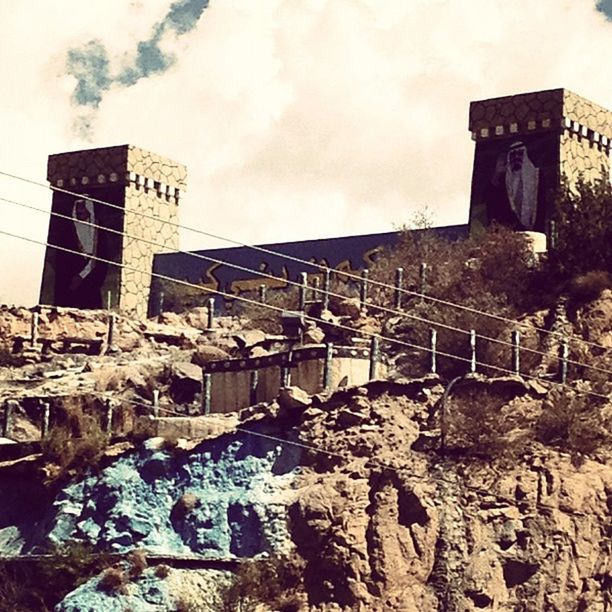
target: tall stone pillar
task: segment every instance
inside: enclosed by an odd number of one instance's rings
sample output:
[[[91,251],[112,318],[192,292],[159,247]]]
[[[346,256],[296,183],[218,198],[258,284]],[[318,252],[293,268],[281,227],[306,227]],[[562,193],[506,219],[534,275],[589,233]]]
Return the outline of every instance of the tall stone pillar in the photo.
[[[64,216],[50,216],[48,243],[66,249],[47,247],[40,298],[41,303],[82,308],[106,308],[109,296],[111,307],[141,317],[146,317],[154,254],[178,250],[178,218],[179,201],[186,184],[186,168],[178,163],[130,145],[111,147],[57,154],[49,156],[47,177],[51,185],[78,194],[72,195],[57,191],[53,192],[52,211]],[[93,200],[109,202],[112,207]],[[154,245],[138,239],[143,239],[158,244]]]
[[[554,200],[562,178],[566,178],[570,187],[576,183],[581,175],[587,182],[610,177],[610,151],[612,136],[612,113],[605,109],[565,89],[555,89],[472,102],[470,106],[469,128],[476,143],[472,180],[470,214],[470,232],[477,233],[493,221],[524,231],[546,232],[553,213]]]

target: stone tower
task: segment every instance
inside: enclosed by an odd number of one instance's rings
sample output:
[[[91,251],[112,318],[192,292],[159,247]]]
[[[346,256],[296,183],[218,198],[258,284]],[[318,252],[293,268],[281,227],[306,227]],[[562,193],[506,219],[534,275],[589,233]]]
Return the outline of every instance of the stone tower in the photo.
[[[553,212],[554,199],[562,177],[566,178],[570,186],[575,185],[580,176],[589,182],[601,178],[609,179],[610,171],[609,155],[612,137],[612,113],[564,88],[471,102],[469,117],[469,128],[476,143],[471,192],[470,217],[470,232],[476,233],[491,222],[496,221],[520,230],[546,232]]]
[[[186,184],[186,167],[131,145],[118,146],[49,155],[47,177],[52,186],[77,194],[53,191],[52,214],[50,219],[48,242],[60,248],[47,247],[40,298],[40,303],[83,308],[113,308],[142,317],[146,317],[154,253],[178,250],[178,218],[179,201]],[[112,203],[110,207],[96,200]]]

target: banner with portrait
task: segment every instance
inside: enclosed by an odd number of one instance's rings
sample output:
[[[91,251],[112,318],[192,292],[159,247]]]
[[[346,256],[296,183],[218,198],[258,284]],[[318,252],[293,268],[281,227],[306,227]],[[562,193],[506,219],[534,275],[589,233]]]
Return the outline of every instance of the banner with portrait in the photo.
[[[470,233],[477,233],[495,221],[516,230],[545,232],[551,213],[559,177],[559,134],[552,132],[477,141],[473,171],[470,213]]]
[[[101,308],[106,306],[106,295],[109,290],[116,300],[121,269],[99,259],[121,263],[122,235],[105,230],[110,229],[121,232],[123,227],[123,211],[94,201],[101,200],[120,206],[124,205],[124,186],[110,186],[105,188],[96,188],[77,196],[58,192],[54,192],[52,210],[60,216],[52,216],[50,221],[48,242],[67,250],[48,247],[43,275],[43,284],[41,292],[41,303],[83,308]]]

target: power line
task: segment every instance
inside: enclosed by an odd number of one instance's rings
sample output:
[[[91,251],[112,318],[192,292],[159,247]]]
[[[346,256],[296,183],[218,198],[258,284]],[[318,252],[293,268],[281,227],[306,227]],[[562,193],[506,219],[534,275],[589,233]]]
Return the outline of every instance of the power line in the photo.
[[[340,323],[333,323],[311,315],[304,314],[305,319],[366,336],[401,346],[426,352],[431,352],[430,348],[374,333],[355,329]],[[222,291],[209,289],[198,285],[152,272],[151,276],[172,282],[205,292],[233,298],[262,308],[279,312],[284,312],[283,308],[260,302],[240,296],[232,296]],[[82,256],[82,252],[15,234],[1,229],[0,234],[77,255]],[[567,383],[555,382],[533,375],[521,374],[522,377],[549,383],[561,387],[565,387],[577,392],[608,400],[608,396],[591,391],[576,389]],[[90,259],[125,269],[140,272],[145,272],[140,269],[103,258],[92,256]],[[471,359],[451,354],[441,351],[435,351],[438,355],[466,363],[472,363]],[[478,365],[508,374],[515,375],[512,370],[482,362]]]
[[[564,340],[565,334],[551,330],[544,330],[526,322],[517,320],[438,298],[404,288],[399,288],[384,282],[369,279],[370,284],[393,290],[408,295],[454,308],[514,325],[533,329],[540,333],[552,335]],[[263,253],[313,267],[323,271],[330,270],[325,266],[290,255],[281,253],[262,246],[251,245],[213,233],[183,225],[172,221],[160,219],[154,215],[139,211],[131,211],[136,215],[162,223],[178,229],[182,229]],[[0,174],[9,178],[61,193],[83,198],[83,194],[23,177],[0,170]],[[123,207],[103,200],[88,196],[90,201],[125,212]],[[599,344],[585,340],[572,334],[571,336],[585,344],[602,349],[606,348]],[[352,273],[343,271],[341,275],[359,281],[360,277]],[[189,254],[194,254],[189,252],[183,252]]]
[[[46,215],[50,215],[97,229],[119,235],[154,246],[164,248],[165,245],[125,232],[90,222],[73,218],[67,215],[57,212],[44,210],[28,204],[0,196],[0,201],[38,212]],[[366,301],[365,305],[376,310],[425,323],[436,327],[445,329],[466,335],[470,335],[471,331],[446,324],[371,302]],[[230,267],[269,279],[278,280],[278,277],[271,274],[227,261],[214,258],[196,253],[179,250],[175,252],[199,259]],[[612,371],[589,364],[579,362],[568,357],[565,361],[569,364],[612,375]],[[479,339],[505,346],[516,348],[511,342],[481,334],[477,334]],[[546,357],[550,357],[549,353],[528,347],[520,346],[521,351]],[[287,279],[282,279],[289,285],[303,289],[303,285],[298,282]],[[328,296],[342,298],[346,296],[333,292],[327,291]]]

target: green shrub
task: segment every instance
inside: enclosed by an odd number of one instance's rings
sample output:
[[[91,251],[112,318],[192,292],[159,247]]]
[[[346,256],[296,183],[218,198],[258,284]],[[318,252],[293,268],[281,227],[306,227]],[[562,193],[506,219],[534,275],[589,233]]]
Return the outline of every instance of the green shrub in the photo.
[[[595,300],[600,297],[604,290],[612,287],[612,276],[609,272],[601,270],[593,270],[584,274],[580,274],[574,277],[570,282],[568,286],[568,292],[572,306],[576,308]]]
[[[398,245],[377,262],[371,270],[371,277],[375,280],[390,283],[398,266],[404,268],[404,286],[414,292],[420,292],[419,268],[422,261],[426,264],[425,294],[440,301],[457,303],[475,310],[508,318],[516,318],[534,306],[541,298],[540,292],[533,288],[537,273],[533,265],[533,257],[524,238],[519,234],[501,226],[493,226],[482,236],[452,243],[432,231],[403,232]],[[437,351],[458,357],[439,356],[437,369],[442,375],[450,377],[466,372],[470,355],[470,339],[467,331],[474,328],[480,337],[477,341],[477,353],[479,364],[486,363],[509,369],[511,362],[511,348],[482,338],[486,337],[510,342],[511,330],[508,324],[498,319],[413,295],[403,295],[402,307],[405,316],[400,318],[388,313],[378,314],[384,321],[384,334],[420,347],[429,348],[430,329],[436,329],[438,333]],[[430,356],[427,351],[414,349],[406,375],[420,375],[429,369]],[[371,302],[393,305],[392,289],[372,286]],[[532,354],[525,354],[523,367],[532,367],[537,361]],[[396,353],[408,350],[397,344],[389,343],[389,350]],[[492,374],[501,374],[497,369],[480,367],[480,371]],[[451,331],[444,326],[466,331]]]
[[[554,247],[550,251],[548,261],[548,273],[568,281],[574,275],[587,273],[596,270],[612,270],[612,196],[612,187],[607,179],[594,182],[580,181],[574,189],[570,189],[565,182],[556,197]]]

